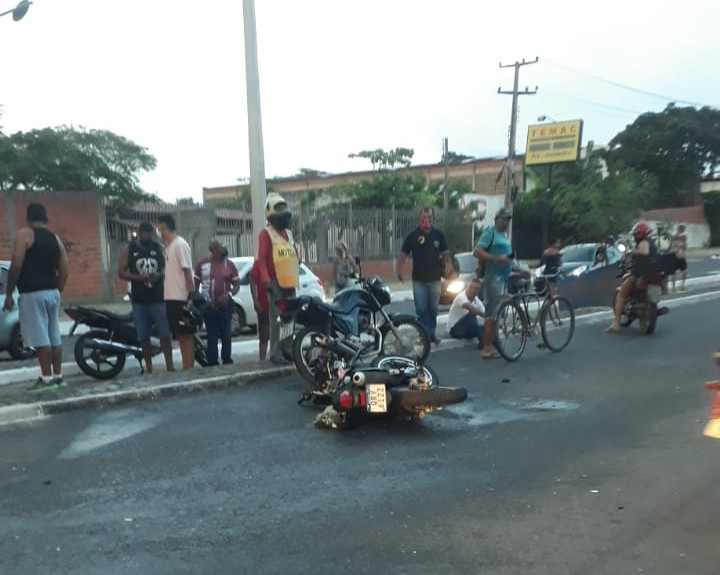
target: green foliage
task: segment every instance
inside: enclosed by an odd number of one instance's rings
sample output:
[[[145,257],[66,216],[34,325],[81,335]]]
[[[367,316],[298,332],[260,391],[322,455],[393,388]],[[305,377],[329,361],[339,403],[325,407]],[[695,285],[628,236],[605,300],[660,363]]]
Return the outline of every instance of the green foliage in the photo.
[[[447,154],[449,164],[457,164],[461,163],[466,160],[472,159],[472,156],[470,156],[455,152],[449,150]],[[446,161],[444,157],[440,160],[442,164]]]
[[[6,191],[18,189],[66,191],[98,191],[120,205],[127,205],[141,200],[152,201],[154,197],[143,191],[139,185],[138,174],[156,168],[156,160],[146,149],[123,137],[105,130],[90,130],[63,126],[16,133],[8,137],[0,135],[0,189]]]
[[[549,202],[549,239],[560,237],[569,242],[601,241],[608,235],[615,235],[629,229],[633,221],[646,204],[655,187],[654,179],[627,168],[603,177],[600,155],[594,152],[588,162],[579,162],[555,165],[552,172],[551,191],[547,196],[547,173],[528,176],[536,182],[533,190],[520,196],[514,207],[514,225],[537,238],[538,244],[541,239],[546,195]]]
[[[190,197],[186,197],[182,198],[178,198],[175,203],[179,206],[192,207],[202,207],[202,203],[196,202],[194,198]]]
[[[437,199],[436,195],[427,189],[424,178],[421,174],[401,175],[391,172],[380,172],[370,180],[340,186],[333,192],[338,201],[343,199],[351,201],[353,206],[359,208],[367,208],[390,207],[394,205],[397,209],[411,209],[418,208],[424,205],[436,205]]]
[[[409,167],[414,153],[414,149],[404,148],[395,148],[394,150],[386,151],[382,149],[370,150],[366,150],[356,153],[352,153],[347,156],[350,158],[356,158],[356,157],[368,159],[371,161],[374,171],[377,165],[379,170],[392,169],[396,167]]]
[[[670,103],[662,113],[646,113],[641,115],[630,125],[611,140],[607,158],[611,172],[628,166],[645,174],[652,174],[658,181],[657,193],[652,199],[652,207],[668,207],[682,205],[687,194],[696,192],[703,175],[711,171],[720,161],[720,110],[709,108],[677,107]]]

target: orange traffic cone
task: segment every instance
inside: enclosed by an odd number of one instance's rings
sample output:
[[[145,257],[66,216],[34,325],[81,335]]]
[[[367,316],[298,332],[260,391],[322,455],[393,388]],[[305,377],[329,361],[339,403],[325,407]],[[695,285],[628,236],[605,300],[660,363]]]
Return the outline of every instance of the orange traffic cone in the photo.
[[[706,382],[705,387],[712,392],[713,397],[712,402],[712,406],[710,415],[710,419],[704,430],[704,435],[717,439],[720,439],[720,381]]]

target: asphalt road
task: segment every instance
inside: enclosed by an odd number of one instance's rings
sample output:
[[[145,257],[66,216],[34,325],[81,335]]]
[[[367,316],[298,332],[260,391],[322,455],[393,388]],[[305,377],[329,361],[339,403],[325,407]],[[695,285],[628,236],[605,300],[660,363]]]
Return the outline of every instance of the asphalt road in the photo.
[[[579,326],[568,350],[556,355],[530,346],[519,362],[481,361],[474,346],[433,352],[431,362],[445,385],[466,385],[470,400],[411,425],[377,420],[344,433],[313,428],[314,407],[297,405],[299,377],[229,391],[103,411],[81,411],[0,429],[0,573],[146,574],[284,574],[365,573],[454,574],[711,575],[720,572],[718,462],[719,442],[700,435],[709,411],[709,396],[701,384],[717,374],[709,359],[718,342],[715,322],[720,298],[675,308],[650,338],[631,330],[615,337],[601,332],[605,324]]]

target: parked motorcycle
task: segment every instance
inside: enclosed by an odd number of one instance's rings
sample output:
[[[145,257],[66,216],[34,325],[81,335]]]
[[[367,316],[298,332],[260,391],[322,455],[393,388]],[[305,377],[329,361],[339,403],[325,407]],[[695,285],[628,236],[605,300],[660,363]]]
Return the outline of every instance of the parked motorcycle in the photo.
[[[410,419],[422,419],[427,414],[448,405],[460,403],[467,399],[467,391],[463,388],[440,387],[437,375],[420,361],[398,356],[386,356],[376,359],[370,367],[348,368],[342,360],[335,363],[332,381],[324,391],[315,390],[304,395],[301,402],[312,397],[324,396],[330,405],[316,417],[315,422],[318,426],[344,429],[363,417],[395,415]]]
[[[278,306],[281,310],[280,341],[284,349],[288,349],[292,341],[292,359],[303,378],[314,386],[324,387],[332,376],[332,362],[336,359],[342,359],[349,365],[368,363],[379,355],[396,355],[425,360],[430,352],[430,339],[425,329],[414,315],[389,313],[383,308],[391,302],[391,292],[386,283],[378,277],[368,279],[360,276],[347,288],[338,292],[331,304],[314,297],[302,296],[279,302]]]
[[[618,264],[622,272],[616,276],[625,278],[630,272],[636,279],[632,292],[626,299],[620,322],[623,327],[629,326],[634,320],[638,319],[641,332],[648,335],[653,333],[656,327],[657,317],[669,313],[669,308],[658,306],[661,296],[667,294],[667,276],[673,273],[677,267],[675,254],[659,254],[655,256],[645,256],[636,254],[624,259]],[[613,301],[614,310],[620,287],[615,290]]]
[[[86,374],[97,379],[110,379],[118,375],[124,368],[127,355],[132,356],[137,360],[143,374],[145,369],[142,352],[131,312],[126,314],[117,314],[102,309],[78,306],[65,307],[65,313],[75,321],[68,335],[72,336],[79,325],[85,325],[92,329],[78,337],[74,347],[74,357],[80,369]],[[195,360],[203,367],[208,365],[206,344],[197,332],[193,335]],[[194,322],[198,329],[202,326],[202,315],[198,308],[192,306],[187,310],[188,320]],[[151,337],[152,356],[162,353],[157,337]]]

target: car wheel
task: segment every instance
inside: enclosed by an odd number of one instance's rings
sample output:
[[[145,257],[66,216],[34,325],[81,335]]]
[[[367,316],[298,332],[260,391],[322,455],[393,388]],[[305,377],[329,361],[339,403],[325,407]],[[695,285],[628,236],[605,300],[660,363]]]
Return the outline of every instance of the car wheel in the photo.
[[[23,341],[19,322],[13,328],[11,335],[10,344],[8,348],[8,351],[12,358],[16,360],[26,360],[34,357],[36,353],[33,348],[25,347]]]
[[[236,304],[232,317],[232,324],[231,328],[233,336],[237,336],[241,335],[242,331],[246,326],[246,316],[244,311],[241,306]]]

